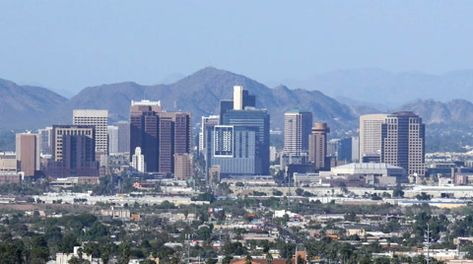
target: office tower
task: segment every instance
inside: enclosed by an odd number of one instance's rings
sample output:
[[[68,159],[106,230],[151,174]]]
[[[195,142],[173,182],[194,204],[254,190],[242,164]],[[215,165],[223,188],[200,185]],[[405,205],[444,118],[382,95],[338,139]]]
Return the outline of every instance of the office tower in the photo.
[[[218,115],[211,115],[213,116],[203,117],[202,118],[201,126],[199,136],[199,151],[204,159],[205,163],[205,169],[206,173],[210,168],[211,164],[212,153],[211,149],[212,141],[212,133],[215,126],[219,125],[220,119]]]
[[[233,95],[233,110],[244,110],[247,106],[251,107],[255,107],[256,105],[255,97],[254,95],[250,95],[248,91],[243,88],[245,87],[237,85],[232,88],[234,88]]]
[[[52,131],[53,138],[52,143],[53,155],[51,161],[48,161],[45,171],[45,175],[52,177],[88,176],[95,177],[99,176],[98,165],[96,158],[95,133],[95,126],[79,125],[54,125]]]
[[[212,137],[214,141],[211,147],[212,154],[211,167],[219,166],[221,175],[228,176],[236,176],[253,175],[262,174],[257,170],[262,170],[258,164],[260,161],[257,157],[256,145],[257,131],[257,127],[252,127],[228,125],[217,125],[212,132]]]
[[[380,157],[381,153],[382,143],[381,134],[382,125],[385,123],[387,115],[385,114],[369,114],[360,116],[359,122],[359,126],[360,156],[359,154],[361,160],[364,156],[371,157]]]
[[[108,110],[86,109],[77,109],[73,111],[73,125],[87,125],[95,127],[95,145],[97,158],[103,155],[108,155],[108,132],[107,128],[108,124]]]
[[[327,159],[327,135],[330,131],[326,123],[315,122],[311,134],[309,137],[309,160],[314,166],[315,170],[324,170],[328,169],[329,165]]]
[[[52,153],[52,127],[46,127],[46,128],[38,130],[39,142],[39,146],[40,154],[43,155],[51,155]]]
[[[136,147],[140,147],[146,160],[146,172],[172,173],[175,171],[174,160],[174,154],[179,154],[190,153],[191,147],[191,143],[190,114],[182,112],[163,112],[159,102],[146,101],[136,102],[132,101],[130,120],[130,153],[131,155]]]
[[[132,156],[132,161],[131,166],[139,172],[143,173],[146,172],[145,167],[145,160],[144,156],[141,151],[141,149],[140,147],[136,147],[133,155]]]
[[[360,155],[359,157],[360,152],[359,143],[359,137],[355,136],[353,137],[352,138],[352,162],[359,162],[360,160]]]
[[[264,175],[269,175],[269,157],[270,137],[269,133],[270,127],[270,117],[266,110],[254,109],[247,109],[243,110],[229,110],[223,117],[223,125],[232,125],[238,127],[254,128],[256,132],[256,140],[255,144],[256,156],[256,163],[255,174]]]
[[[220,123],[223,125],[238,127],[245,127],[245,129],[255,129],[256,134],[255,143],[255,150],[256,154],[255,159],[255,174],[262,175],[269,175],[269,128],[270,117],[266,110],[262,109],[255,109],[255,97],[239,86],[234,86],[234,92],[233,105],[238,109],[227,109],[224,111],[220,111],[224,113],[220,118]]]
[[[308,139],[311,132],[312,124],[312,112],[291,111],[284,114],[284,153],[288,155],[293,155],[298,156],[302,153],[307,153],[308,147]]]
[[[108,147],[109,145],[108,152],[111,154],[118,153],[119,145],[119,127],[117,126],[113,126],[109,125],[108,127],[107,125],[108,143]]]
[[[35,176],[35,172],[40,170],[39,139],[37,134],[27,133],[20,133],[16,135],[16,156],[18,164],[19,171],[23,172],[25,177],[31,177]]]
[[[118,128],[118,152],[121,153],[129,152],[130,150],[130,126],[128,121],[120,121],[115,124]]]
[[[401,167],[405,169],[409,175],[425,176],[425,161],[424,157],[425,151],[425,127],[420,117],[411,112],[397,112],[387,116],[385,124],[382,125],[382,154],[381,156],[382,162]]]
[[[211,130],[214,126],[219,124],[219,116],[217,115],[213,115],[209,116],[202,116],[201,121],[201,123],[199,135],[199,153],[200,151],[203,155],[204,154],[207,142],[209,141],[208,137],[205,135],[209,134],[208,131],[209,127]]]
[[[62,135],[62,146],[63,150],[62,161],[62,165],[68,176],[98,176],[98,162],[96,162],[95,152],[96,150],[95,143],[94,139],[86,135]]]
[[[64,136],[70,135],[73,136],[85,136],[91,138],[95,143],[95,126],[83,125],[54,125],[52,131],[52,151],[53,157],[52,157],[54,161],[63,161],[64,151],[63,147],[64,145]]]
[[[176,179],[182,180],[186,180],[191,178],[192,176],[192,158],[191,154],[187,153],[175,153],[174,156],[175,170],[174,174]]]

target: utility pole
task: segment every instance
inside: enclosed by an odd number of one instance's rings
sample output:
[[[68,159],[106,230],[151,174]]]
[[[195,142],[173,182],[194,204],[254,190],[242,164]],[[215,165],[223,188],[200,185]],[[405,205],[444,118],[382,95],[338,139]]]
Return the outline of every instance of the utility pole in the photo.
[[[427,230],[425,236],[425,242],[427,253],[426,263],[429,264],[430,264],[430,239],[431,241],[430,232],[430,225],[431,224],[427,223]]]

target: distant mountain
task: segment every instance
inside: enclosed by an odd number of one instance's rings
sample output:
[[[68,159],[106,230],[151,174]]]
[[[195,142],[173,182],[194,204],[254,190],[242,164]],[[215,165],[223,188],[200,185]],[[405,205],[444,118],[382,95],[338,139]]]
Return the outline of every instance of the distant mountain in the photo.
[[[192,112],[194,122],[200,122],[200,116],[218,113],[219,101],[223,99],[232,99],[233,85],[242,85],[257,97],[257,105],[268,109],[271,114],[272,128],[282,128],[283,113],[288,110],[297,108],[314,112],[316,120],[324,120],[335,126],[349,126],[355,117],[348,106],[342,104],[318,91],[292,90],[284,86],[279,86],[273,89],[247,77],[211,67],[207,67],[172,84],[164,85],[145,86],[130,82],[126,83],[111,84],[86,88],[69,101],[62,112],[69,117],[73,108],[104,108],[110,110],[112,118],[116,120],[128,118],[130,101],[143,99],[160,100],[166,110],[171,111],[179,110]]]
[[[311,90],[315,89],[335,98],[341,97],[350,98],[354,100],[369,102],[375,104],[383,104],[391,107],[395,107],[410,101],[427,98],[443,101],[458,98],[463,98],[467,100],[473,101],[473,70],[454,71],[439,75],[421,73],[417,72],[408,72],[394,73],[378,69],[356,69],[352,70],[340,70],[316,75],[306,80],[298,81],[292,80],[284,81],[291,87]]]
[[[7,80],[0,79],[0,130],[4,130],[18,128],[34,128],[49,123],[54,112],[68,100],[64,97],[45,88],[33,86],[23,86]]]
[[[242,85],[257,97],[257,107],[267,108],[271,115],[271,127],[277,129],[282,129],[284,112],[295,108],[313,112],[316,120],[327,121],[332,127],[352,127],[356,115],[351,108],[316,90],[309,91],[300,89],[292,90],[282,85],[272,88],[242,75],[211,67],[207,67],[172,84],[142,85],[132,82],[126,82],[89,87],[85,88],[69,100],[45,88],[29,86],[21,86],[9,81],[1,80],[0,85],[0,120],[4,125],[3,129],[13,129],[36,128],[57,123],[70,123],[72,118],[72,110],[79,108],[91,108],[108,109],[112,120],[119,120],[128,119],[131,100],[147,99],[152,100],[160,100],[167,111],[187,111],[192,113],[194,123],[200,122],[200,116],[218,113],[220,99],[232,99],[233,85]]]
[[[416,113],[422,117],[425,123],[430,124],[445,124],[447,125],[452,124],[473,125],[473,104],[469,101],[461,99],[455,99],[457,100],[452,100],[445,103],[439,101],[431,100],[418,100],[414,102],[406,104],[399,108],[399,110],[407,110],[412,111]]]

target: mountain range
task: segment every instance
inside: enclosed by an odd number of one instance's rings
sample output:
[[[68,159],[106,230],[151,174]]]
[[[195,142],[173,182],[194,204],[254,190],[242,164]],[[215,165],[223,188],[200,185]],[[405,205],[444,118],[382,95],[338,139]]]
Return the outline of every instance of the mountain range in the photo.
[[[73,109],[88,108],[109,109],[111,121],[128,119],[130,103],[133,100],[147,99],[152,100],[160,100],[166,111],[187,111],[192,113],[194,123],[200,122],[200,116],[218,113],[219,101],[223,99],[232,99],[233,85],[242,85],[252,93],[256,95],[258,107],[266,108],[271,114],[272,128],[282,128],[283,113],[288,110],[297,109],[312,111],[316,119],[326,121],[335,127],[348,127],[354,124],[356,117],[352,108],[318,91],[311,91],[300,89],[294,90],[282,85],[272,88],[242,75],[211,67],[207,67],[172,84],[142,85],[132,82],[126,82],[89,87],[85,88],[72,98],[67,99],[45,88],[37,87],[21,86],[9,81],[0,82],[0,103],[2,107],[0,122],[5,128],[14,129],[36,128],[56,123],[70,123]],[[21,108],[16,106],[25,105]]]
[[[314,112],[314,119],[328,122],[333,128],[352,128],[356,127],[358,115],[362,114],[388,111],[379,101],[389,98],[385,96],[381,96],[370,102],[361,102],[356,100],[354,96],[350,96],[350,89],[344,90],[337,99],[328,96],[319,90],[291,89],[284,85],[279,85],[272,88],[245,76],[211,67],[207,67],[177,81],[171,84],[143,85],[132,82],[126,82],[111,84],[107,84],[85,88],[76,95],[68,99],[45,88],[32,86],[22,86],[6,80],[0,80],[0,130],[11,129],[33,129],[57,123],[70,123],[73,109],[84,108],[109,109],[111,121],[128,120],[129,108],[131,100],[147,99],[152,100],[160,100],[166,111],[187,111],[192,113],[194,123],[199,123],[201,115],[208,115],[218,113],[219,101],[223,99],[231,99],[233,85],[242,85],[257,97],[257,106],[268,109],[271,115],[271,125],[273,129],[281,129],[283,124],[283,113],[289,110],[298,109]],[[391,108],[391,111],[400,110],[411,110],[423,117],[427,124],[450,124],[466,122],[473,125],[473,105],[470,101],[457,99],[446,102],[431,100],[417,100],[399,107]]]
[[[337,98],[342,97],[373,103],[382,104],[392,108],[413,100],[427,98],[439,101],[447,101],[462,98],[471,101],[473,101],[473,82],[473,70],[461,70],[453,71],[442,74],[429,74],[418,72],[403,72],[395,73],[380,69],[374,68],[366,68],[364,69],[349,69],[333,71],[325,73],[316,74],[305,80],[287,80],[283,82],[289,86],[295,88],[301,88],[310,90],[316,89],[326,94]],[[379,98],[383,99],[382,103],[379,102]]]

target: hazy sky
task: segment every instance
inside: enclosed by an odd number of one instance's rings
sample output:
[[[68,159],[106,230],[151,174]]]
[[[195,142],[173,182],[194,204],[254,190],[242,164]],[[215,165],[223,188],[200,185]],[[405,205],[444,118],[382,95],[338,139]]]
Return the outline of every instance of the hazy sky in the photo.
[[[92,0],[88,1],[0,0],[0,77],[22,83],[43,85],[58,90],[76,91],[86,86],[130,80],[145,84],[155,84],[176,74],[188,74],[209,65],[244,74],[264,82],[272,82],[285,79],[304,79],[313,74],[339,69],[373,67],[394,71],[417,71],[440,73],[452,70],[473,68],[473,1],[415,1],[411,0],[375,1],[333,1],[282,1],[268,0],[208,1],[204,0],[186,1]]]

